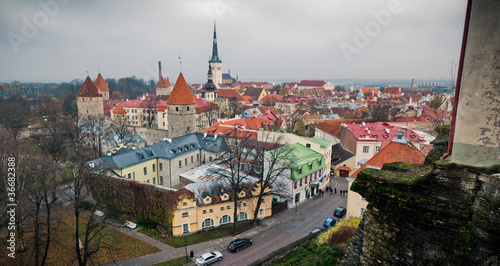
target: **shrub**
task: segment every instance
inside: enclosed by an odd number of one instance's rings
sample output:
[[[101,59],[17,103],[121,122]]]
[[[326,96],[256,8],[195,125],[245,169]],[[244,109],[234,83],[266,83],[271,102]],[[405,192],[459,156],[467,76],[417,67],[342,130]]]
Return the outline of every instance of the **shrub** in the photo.
[[[144,219],[140,219],[137,221],[137,225],[146,229],[156,229],[157,223],[151,219],[143,218]]]

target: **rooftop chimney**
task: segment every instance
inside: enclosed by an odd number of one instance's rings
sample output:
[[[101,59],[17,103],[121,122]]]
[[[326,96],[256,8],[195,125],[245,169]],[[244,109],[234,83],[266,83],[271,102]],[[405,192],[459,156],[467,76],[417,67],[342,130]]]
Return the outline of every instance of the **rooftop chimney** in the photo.
[[[159,75],[159,81],[161,81],[162,75],[161,65],[161,61],[158,61]]]

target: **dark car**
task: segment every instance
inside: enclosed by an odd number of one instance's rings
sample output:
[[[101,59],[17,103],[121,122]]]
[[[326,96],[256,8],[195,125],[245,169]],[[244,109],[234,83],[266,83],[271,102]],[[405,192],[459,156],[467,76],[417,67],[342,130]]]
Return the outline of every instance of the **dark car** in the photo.
[[[231,252],[237,252],[242,249],[243,249],[252,245],[252,241],[251,240],[247,238],[242,238],[244,239],[237,239],[231,242],[228,246],[228,250]]]
[[[336,217],[341,218],[346,214],[346,209],[342,207],[337,207],[335,210],[333,215]]]
[[[332,227],[336,224],[336,220],[334,218],[328,217],[325,221],[323,225],[323,226],[327,228]]]

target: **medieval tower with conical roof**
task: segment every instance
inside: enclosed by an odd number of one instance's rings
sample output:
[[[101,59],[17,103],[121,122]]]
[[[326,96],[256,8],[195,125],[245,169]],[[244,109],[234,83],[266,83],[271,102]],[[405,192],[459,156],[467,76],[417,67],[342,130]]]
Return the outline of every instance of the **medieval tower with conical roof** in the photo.
[[[88,119],[93,117],[104,116],[103,95],[99,91],[97,87],[88,75],[85,81],[79,91],[77,95],[78,119]]]
[[[173,138],[186,135],[190,133],[194,133],[196,129],[196,101],[181,72],[167,101],[167,105],[168,115],[167,119],[168,123],[168,132],[169,138]]]
[[[109,101],[110,97],[109,92],[110,91],[108,86],[101,74],[99,73],[94,83],[97,88],[99,93],[103,95],[103,100]]]
[[[219,84],[223,83],[222,82],[222,62],[218,54],[217,40],[216,33],[216,26],[214,21],[214,29],[213,40],[212,55],[211,59],[209,61],[209,65],[212,72],[212,80],[215,85],[219,88]]]

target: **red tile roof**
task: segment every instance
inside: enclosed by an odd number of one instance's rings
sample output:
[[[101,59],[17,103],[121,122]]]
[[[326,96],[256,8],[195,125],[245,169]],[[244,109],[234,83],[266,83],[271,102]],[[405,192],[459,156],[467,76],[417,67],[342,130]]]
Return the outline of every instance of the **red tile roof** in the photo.
[[[164,77],[161,77],[161,78],[157,84],[156,87],[159,88],[166,88],[170,86],[171,85],[168,78],[168,76],[166,80]]]
[[[372,166],[382,168],[383,164],[387,163],[396,162],[407,162],[415,164],[423,164],[425,159],[425,155],[417,148],[413,144],[409,143],[404,143],[396,142],[392,141],[384,147],[382,147],[378,153],[377,153],[361,167],[354,172],[351,176],[353,177],[357,177],[357,174],[368,166]]]
[[[117,106],[113,111],[114,114],[125,114],[128,112],[121,106]]]
[[[298,85],[298,86],[315,87],[323,87],[326,83],[325,81],[319,80],[302,80]]]
[[[88,75],[85,81],[79,91],[77,95],[77,97],[102,97],[102,94],[99,93],[97,88],[96,86],[89,76]]]
[[[101,91],[109,91],[109,86],[108,88],[107,84],[100,73],[99,73],[97,78],[96,79],[95,84],[98,89],[99,87]]]
[[[228,100],[245,101],[246,101],[242,96],[238,94],[236,90],[232,89],[219,89],[218,92],[218,97],[230,99]]]
[[[345,126],[354,134],[355,138],[359,141],[372,141],[381,142],[385,140],[390,140],[394,139],[397,135],[397,130],[405,130],[404,136],[410,141],[421,141],[424,139],[413,131],[398,127],[392,126],[387,123],[368,123],[363,126],[362,124],[349,124]]]
[[[361,88],[362,91],[365,97],[372,96],[378,96],[380,95],[380,91],[378,89],[372,88]]]
[[[401,94],[400,88],[394,87],[388,87],[383,90],[383,93],[390,94]]]
[[[178,78],[172,91],[167,101],[167,104],[182,105],[196,104],[195,98],[192,93],[183,76],[181,72]]]

